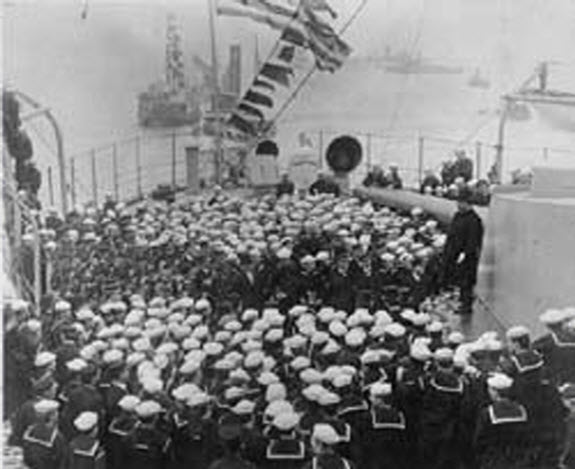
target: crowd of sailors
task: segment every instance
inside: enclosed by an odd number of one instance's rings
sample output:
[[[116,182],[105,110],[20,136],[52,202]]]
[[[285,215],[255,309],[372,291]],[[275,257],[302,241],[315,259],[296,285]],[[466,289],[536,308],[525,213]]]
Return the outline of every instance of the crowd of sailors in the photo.
[[[29,469],[300,468],[326,469],[509,468],[575,468],[575,308],[548,310],[540,316],[549,333],[536,339],[523,325],[470,338],[450,325],[449,316],[458,307],[456,294],[451,294],[444,259],[451,235],[419,209],[404,213],[320,191],[309,196],[266,196],[241,200],[220,191],[169,204],[145,200],[129,207],[110,199],[101,207],[80,207],[62,219],[56,212],[38,213],[51,293],[44,298],[36,312],[22,299],[4,304],[4,415],[11,420],[10,444],[22,448],[24,462]]]

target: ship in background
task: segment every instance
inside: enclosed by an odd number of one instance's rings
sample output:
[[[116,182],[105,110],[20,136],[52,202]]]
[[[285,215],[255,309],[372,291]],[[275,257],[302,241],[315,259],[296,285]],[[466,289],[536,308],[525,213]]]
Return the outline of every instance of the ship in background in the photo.
[[[201,77],[198,83],[193,83],[186,77],[181,35],[174,15],[169,15],[167,22],[165,61],[165,77],[161,81],[151,84],[149,88],[138,96],[138,122],[141,128],[162,128],[193,127],[196,133],[209,134],[213,132],[213,122],[216,118],[211,110],[218,109],[221,116],[235,107],[241,92],[241,72],[242,53],[240,44],[231,44],[229,63],[221,79],[222,89],[217,93],[214,84],[213,67],[197,56],[193,58],[193,71],[198,73]]]
[[[390,49],[386,47],[386,52],[382,60],[385,71],[398,74],[460,74],[464,71],[462,67],[452,66],[432,61],[422,57],[421,52],[414,56],[406,51],[396,53],[392,53]]]

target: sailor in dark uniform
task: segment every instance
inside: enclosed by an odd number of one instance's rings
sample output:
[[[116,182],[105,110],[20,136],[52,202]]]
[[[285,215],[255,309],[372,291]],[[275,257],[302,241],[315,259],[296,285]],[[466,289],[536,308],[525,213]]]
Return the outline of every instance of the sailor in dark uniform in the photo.
[[[295,429],[299,421],[299,416],[294,412],[285,412],[277,415],[272,422],[272,426],[268,435],[269,441],[266,451],[266,460],[263,466],[266,469],[301,469],[308,456],[305,445],[301,438],[296,435]]]
[[[509,392],[512,386],[512,379],[502,373],[497,373],[488,378],[487,382],[492,402],[480,412],[475,432],[474,443],[477,468],[482,469],[503,469],[524,468],[529,458],[529,449],[527,445],[528,417],[526,409],[521,405],[509,399]]]
[[[58,429],[58,413],[59,403],[56,401],[43,399],[36,403],[34,408],[38,417],[38,422],[30,426],[25,432],[23,438],[23,460],[27,467],[31,469],[66,469],[67,457],[67,446],[65,438]]]
[[[529,329],[521,326],[514,326],[507,331],[508,344],[511,354],[502,362],[502,367],[513,380],[512,395],[517,401],[525,407],[529,416],[530,436],[531,442],[530,447],[537,465],[541,467],[556,467],[558,463],[557,449],[562,439],[563,420],[565,416],[565,410],[562,403],[560,394],[556,387],[543,378],[542,372],[544,364],[542,356],[531,348]]]
[[[544,363],[542,355],[531,347],[530,334],[529,330],[522,326],[516,326],[509,329],[506,334],[508,341],[509,354],[502,358],[502,368],[513,380],[513,393],[520,402],[523,401],[523,396],[528,395],[530,386],[537,385],[541,382]]]
[[[126,438],[126,443],[127,457],[125,461],[124,469],[165,469],[171,460],[172,446],[171,438],[165,431],[160,428],[159,421],[159,415],[162,410],[161,406],[155,401],[148,400],[140,403],[135,409],[140,421]]]
[[[194,468],[206,469],[220,449],[217,440],[216,425],[209,409],[209,397],[203,392],[196,393],[192,391],[195,385],[185,384],[173,391],[175,395],[185,398],[185,402],[175,405],[183,405],[173,415],[173,425],[172,436],[174,456],[174,469],[180,469]]]
[[[348,286],[353,283],[353,269],[351,269],[351,259],[349,255],[346,251],[339,251],[336,255],[335,262],[328,276],[328,288],[326,292],[326,298],[324,303],[335,308],[337,310],[342,310],[350,313],[354,310],[355,295],[353,290]]]
[[[371,417],[371,428],[364,439],[363,446],[365,454],[366,467],[370,469],[402,469],[407,467],[408,448],[406,434],[407,425],[404,413],[397,409],[393,403],[391,384],[378,382],[370,385]]]
[[[224,456],[214,461],[209,467],[209,469],[254,469],[257,467],[254,464],[244,459],[241,455],[241,449],[242,443],[241,436],[242,428],[240,424],[229,421],[223,421],[221,425],[218,428],[218,439],[222,442]]]
[[[23,441],[22,439],[26,429],[37,421],[36,411],[34,409],[35,405],[40,401],[44,399],[55,400],[57,386],[52,376],[46,375],[45,377],[34,382],[34,396],[23,404],[13,417],[12,422],[12,431],[9,440],[9,445],[22,446]]]
[[[534,341],[533,348],[543,355],[545,366],[544,368],[546,377],[557,386],[575,382],[575,318],[571,320],[564,310],[548,310],[540,316],[540,321],[549,329],[549,333]],[[571,327],[566,326],[571,323]]]
[[[74,420],[74,424],[79,434],[70,443],[68,469],[106,469],[106,453],[104,447],[98,438],[98,414],[91,412],[83,412]]]
[[[105,378],[103,378],[105,385],[99,388],[104,401],[106,420],[107,425],[118,415],[120,410],[117,405],[120,400],[128,393],[128,384],[127,386],[128,377],[123,355],[121,351],[117,350],[111,350],[104,353],[103,357]]]
[[[121,469],[124,467],[126,455],[125,446],[125,440],[127,436],[131,434],[138,422],[138,418],[135,412],[136,408],[141,401],[137,396],[131,395],[125,395],[117,404],[120,410],[118,415],[113,419],[109,425],[105,440],[107,459],[107,469]]]
[[[446,469],[457,467],[457,460],[458,424],[461,413],[461,407],[464,394],[464,383],[453,368],[453,352],[449,349],[443,348],[437,350],[434,355],[436,369],[431,373],[425,384],[425,389],[422,397],[420,421],[420,460],[425,463],[426,467],[436,469]]]
[[[369,408],[357,386],[350,375],[342,374],[334,379],[333,384],[341,398],[337,413],[337,417],[351,427],[351,434],[349,440],[349,457],[360,467],[364,467],[365,460],[365,456],[362,452],[362,435],[365,435],[370,426],[370,419]]]
[[[304,469],[355,469],[351,461],[339,455],[335,448],[339,441],[339,437],[336,431],[328,424],[319,423],[314,426],[311,439],[311,444],[314,455],[309,462],[304,465]]]

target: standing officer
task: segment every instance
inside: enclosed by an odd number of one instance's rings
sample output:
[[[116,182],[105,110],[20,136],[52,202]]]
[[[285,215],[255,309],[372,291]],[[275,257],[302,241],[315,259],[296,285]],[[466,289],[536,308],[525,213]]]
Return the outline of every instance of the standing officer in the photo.
[[[242,427],[240,423],[231,421],[227,421],[223,420],[219,426],[218,431],[218,435],[223,445],[224,451],[223,457],[214,461],[209,467],[209,469],[255,469],[255,466],[251,463],[242,458],[241,454],[242,438],[241,440]]]
[[[451,222],[445,248],[444,271],[444,281],[448,284],[454,284],[460,287],[461,307],[458,314],[468,315],[472,313],[473,297],[473,290],[477,280],[477,272],[482,246],[484,230],[482,221],[470,204],[471,192],[466,186],[459,194],[458,209]]]
[[[305,445],[301,439],[297,437],[294,429],[299,422],[299,415],[293,412],[286,412],[278,415],[273,419],[270,437],[271,437],[266,450],[266,456],[265,469],[300,469],[306,458],[306,450]]]

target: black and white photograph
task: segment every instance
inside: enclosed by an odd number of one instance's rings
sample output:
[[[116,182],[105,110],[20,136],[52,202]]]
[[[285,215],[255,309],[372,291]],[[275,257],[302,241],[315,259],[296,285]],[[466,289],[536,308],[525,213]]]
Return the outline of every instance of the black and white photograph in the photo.
[[[575,469],[575,0],[0,0],[2,115],[1,294],[2,443],[0,466],[7,469]]]

